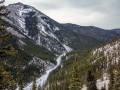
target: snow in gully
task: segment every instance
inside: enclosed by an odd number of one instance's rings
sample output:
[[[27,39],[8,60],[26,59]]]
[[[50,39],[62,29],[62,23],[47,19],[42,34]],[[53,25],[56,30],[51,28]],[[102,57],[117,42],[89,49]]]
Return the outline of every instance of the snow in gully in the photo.
[[[57,61],[57,65],[53,68],[50,69],[46,71],[46,73],[39,78],[38,78],[36,82],[38,88],[39,85],[42,86],[44,85],[50,73],[54,70],[59,66],[61,62],[61,58],[67,53],[65,52],[59,56],[56,61]],[[32,90],[32,84],[34,83],[30,83],[27,87],[24,88],[24,90]],[[68,52],[72,50],[72,49],[67,46],[65,46],[65,48],[67,51]]]

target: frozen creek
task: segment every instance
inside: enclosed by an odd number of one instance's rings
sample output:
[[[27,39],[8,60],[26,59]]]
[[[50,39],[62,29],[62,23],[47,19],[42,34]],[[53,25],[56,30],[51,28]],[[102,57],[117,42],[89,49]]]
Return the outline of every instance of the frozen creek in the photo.
[[[42,86],[44,85],[50,73],[54,70],[60,65],[62,56],[63,56],[67,53],[66,52],[62,54],[55,60],[57,61],[57,65],[55,67],[51,68],[50,69],[46,71],[46,73],[39,78],[38,78],[36,82],[38,88],[39,85]],[[34,83],[31,83],[27,85],[24,89],[25,90],[32,90],[32,84]],[[65,48],[67,51],[68,52],[72,50],[72,49],[67,46],[65,46]]]

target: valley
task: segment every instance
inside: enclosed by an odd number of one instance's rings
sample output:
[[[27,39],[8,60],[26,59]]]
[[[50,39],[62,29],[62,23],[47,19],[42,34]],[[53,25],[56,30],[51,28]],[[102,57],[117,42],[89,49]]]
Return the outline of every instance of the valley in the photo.
[[[77,88],[76,90],[111,90],[116,90],[119,80],[117,81],[120,75],[119,69],[120,61],[120,29],[103,29],[98,27],[92,26],[83,26],[75,24],[69,23],[59,23],[35,8],[35,7],[21,3],[14,3],[6,6],[6,10],[10,11],[7,17],[0,17],[0,25],[1,23],[0,29],[3,30],[5,26],[7,31],[0,31],[0,54],[2,55],[3,52],[1,47],[7,45],[9,46],[2,49],[8,49],[16,55],[13,55],[10,52],[5,58],[0,58],[1,60],[4,59],[0,63],[2,69],[4,72],[3,68],[6,67],[4,71],[9,72],[15,85],[11,85],[7,87],[11,90],[19,90],[21,86],[23,88],[20,90],[33,90],[33,86],[35,85],[35,90],[74,90],[76,89],[70,89],[74,87]],[[14,49],[10,49],[11,45]],[[0,87],[0,90],[5,90],[2,88]],[[10,36],[5,33],[10,33]],[[10,37],[5,39],[8,35]],[[88,89],[90,88],[97,88],[95,89]],[[0,8],[1,13],[3,13]],[[4,34],[7,36],[2,36]],[[9,57],[9,54],[11,55],[11,57]],[[7,77],[6,75],[2,75]],[[3,87],[6,88],[6,86]]]

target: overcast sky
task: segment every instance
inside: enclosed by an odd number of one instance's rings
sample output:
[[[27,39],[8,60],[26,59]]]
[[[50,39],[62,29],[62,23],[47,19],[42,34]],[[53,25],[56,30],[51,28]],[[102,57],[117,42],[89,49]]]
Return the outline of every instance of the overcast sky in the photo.
[[[99,27],[107,29],[120,28],[120,0],[6,0],[5,4],[7,5],[10,4],[18,2],[21,2],[25,4],[30,5],[34,7],[47,15],[53,19],[61,23],[72,23],[85,26],[90,26],[90,25]]]

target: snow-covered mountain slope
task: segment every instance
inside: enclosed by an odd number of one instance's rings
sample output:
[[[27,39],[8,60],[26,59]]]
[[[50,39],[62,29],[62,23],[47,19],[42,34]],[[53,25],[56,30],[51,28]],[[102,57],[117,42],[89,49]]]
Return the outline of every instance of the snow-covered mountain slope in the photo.
[[[83,86],[82,90],[87,90],[86,83],[88,73],[87,75],[87,73],[90,69],[96,80],[96,84],[98,89],[101,90],[102,87],[106,86],[107,89],[108,87],[109,80],[110,74],[110,70],[112,70],[111,67],[114,68],[113,72],[116,72],[118,68],[118,62],[120,62],[120,36],[102,45],[101,46],[86,50],[80,51],[82,50],[75,50],[71,52],[66,54],[66,55],[63,59],[61,65],[61,67],[57,68],[58,69],[49,75],[51,76],[47,79],[50,81],[53,83],[54,83],[54,81],[52,82],[53,78],[56,77],[57,77],[57,82],[63,81],[61,82],[68,80],[67,82],[71,80],[71,77],[73,68],[72,68],[74,64],[73,65],[74,59],[76,52],[78,52],[78,63],[79,73],[79,78]],[[61,86],[65,85],[63,84],[59,85]],[[59,76],[57,76],[58,74],[59,72]],[[66,76],[67,77],[64,77],[62,76]],[[62,73],[62,74],[60,73],[61,71]],[[62,77],[62,79],[60,78]]]
[[[23,3],[15,3],[17,4],[12,4],[8,6],[7,7],[8,10],[11,11],[11,12],[6,20],[6,17],[4,20],[15,27],[17,27],[19,31],[25,35],[26,36],[33,40],[39,45],[43,46],[49,50],[52,51],[59,53],[63,53],[61,52],[66,51],[64,45],[62,45],[60,41],[58,39],[56,35],[55,34],[54,35],[55,31],[61,30],[60,29],[57,24],[58,24],[58,23],[54,21],[47,16],[45,15],[41,12],[30,6],[22,4]]]
[[[93,57],[95,57],[93,56],[98,57],[93,61],[96,62],[98,60],[102,59],[100,58],[105,58],[107,63],[106,64],[108,68],[109,63],[115,64],[119,62],[117,61],[120,60],[120,39],[117,40],[112,42],[107,44],[107,45],[104,46],[94,50],[93,51],[92,53]]]
[[[102,71],[101,70],[101,74],[103,74],[103,76],[101,76],[102,78],[97,80],[97,88],[100,90],[101,90],[102,86],[103,88],[105,84],[107,90],[108,90],[109,76],[109,72],[108,74],[109,70],[109,67],[110,69],[111,65],[115,65],[117,67],[119,61],[120,63],[120,37],[119,37],[115,39],[114,39],[111,41],[107,43],[105,43],[107,44],[99,48],[95,49],[91,52],[91,57],[95,57],[91,63],[91,65],[92,65],[96,63],[101,62],[99,63],[99,67],[100,67]],[[82,90],[87,90],[87,87],[83,87]],[[102,79],[103,77],[103,81]]]
[[[88,48],[96,46],[109,40],[119,35],[115,32],[114,31],[110,31],[102,29],[99,29],[95,27],[91,28],[85,27],[80,30],[79,31],[76,27],[75,29],[77,30],[77,34],[75,30],[71,30],[74,28],[70,26],[72,25],[64,25],[57,22],[49,17],[38,10],[31,6],[26,5],[21,3],[14,3],[16,4],[11,4],[7,6],[7,9],[11,12],[8,17],[9,18],[4,18],[5,22],[11,26],[16,28],[18,32],[22,33],[22,34],[30,39],[34,40],[37,44],[46,48],[50,51],[56,53],[62,53],[67,50],[66,49],[65,45],[66,45],[74,49],[83,48]],[[85,32],[82,32],[83,31]]]

